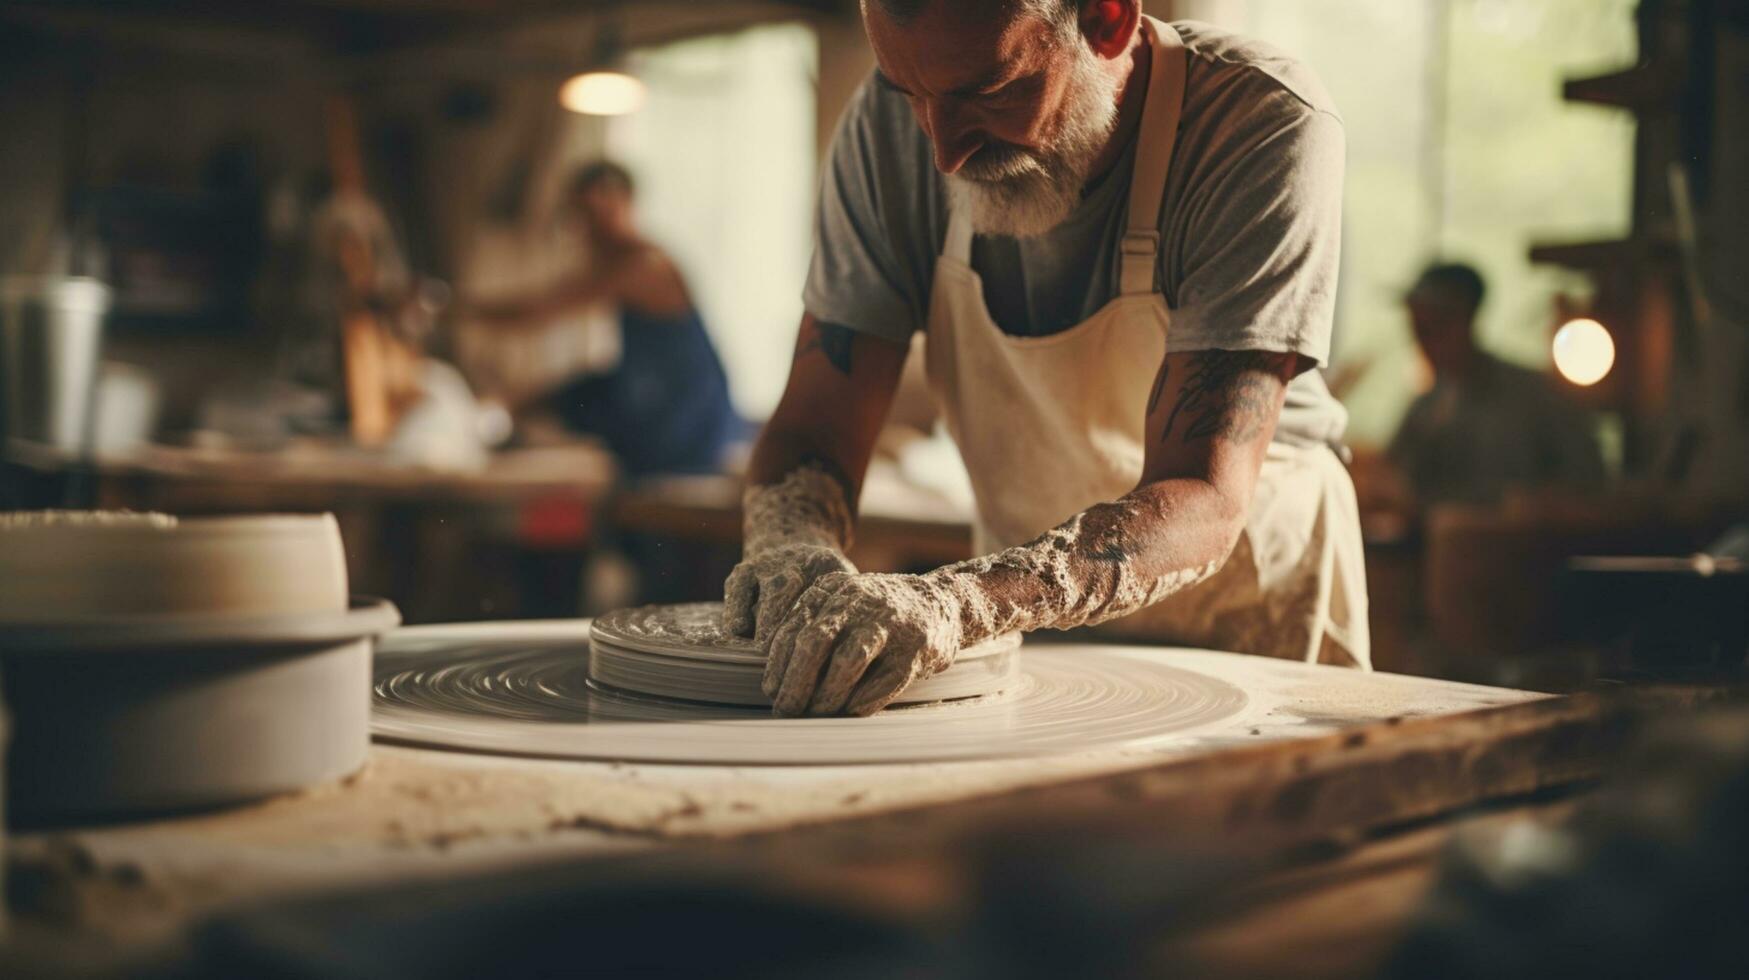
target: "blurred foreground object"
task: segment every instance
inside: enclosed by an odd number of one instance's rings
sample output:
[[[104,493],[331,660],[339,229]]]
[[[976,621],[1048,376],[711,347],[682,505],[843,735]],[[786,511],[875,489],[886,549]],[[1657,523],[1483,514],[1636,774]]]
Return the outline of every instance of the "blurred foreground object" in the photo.
[[[1494,839],[1462,841],[1448,857],[1443,880],[1422,908],[1417,925],[1386,975],[1407,980],[1544,978],[1552,976],[1730,978],[1749,976],[1749,944],[1742,935],[1744,909],[1749,909],[1749,709],[1738,707],[1666,728],[1633,753],[1615,777],[1569,825],[1552,829],[1519,822]]]

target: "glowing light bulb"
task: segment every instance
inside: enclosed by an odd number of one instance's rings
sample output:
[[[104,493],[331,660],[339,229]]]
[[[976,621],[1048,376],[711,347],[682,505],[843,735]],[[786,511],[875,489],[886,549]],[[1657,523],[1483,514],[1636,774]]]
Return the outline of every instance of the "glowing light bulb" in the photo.
[[[1607,329],[1594,319],[1580,318],[1569,321],[1558,329],[1553,339],[1553,359],[1558,372],[1569,381],[1580,386],[1593,385],[1608,375],[1615,361],[1615,344]]]
[[[566,109],[577,113],[608,116],[626,114],[637,111],[644,103],[647,94],[644,84],[633,76],[618,71],[592,71],[572,77],[560,89],[559,100]]]

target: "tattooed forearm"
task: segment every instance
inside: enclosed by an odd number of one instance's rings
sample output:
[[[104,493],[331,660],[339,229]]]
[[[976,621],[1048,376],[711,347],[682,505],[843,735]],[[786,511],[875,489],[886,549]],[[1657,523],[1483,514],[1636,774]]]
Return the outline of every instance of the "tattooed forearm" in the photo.
[[[960,607],[962,638],[973,642],[1008,631],[1075,627],[1123,616],[1210,577],[1231,550],[1233,537],[1221,522],[1201,513],[1215,495],[1187,481],[1143,488],[1113,502],[1095,505],[1027,544],[939,569],[924,576],[965,598]]]
[[[1233,378],[1221,394],[1225,404],[1213,406],[1191,419],[1185,431],[1186,441],[1215,438],[1222,438],[1241,443],[1249,442],[1261,432],[1270,421],[1273,395],[1281,386],[1272,376],[1259,372],[1244,371]]]
[[[1169,377],[1169,365],[1162,363],[1150,395],[1146,410],[1147,416],[1151,417],[1157,408]]]
[[[828,322],[819,322],[816,327],[816,334],[803,346],[802,355],[819,352],[841,373],[847,375],[851,374],[852,354],[852,344],[855,334],[850,328]]]
[[[1195,353],[1161,435],[1162,442],[1171,437],[1183,422],[1182,437],[1185,442],[1218,438],[1247,443],[1268,427],[1274,415],[1276,398],[1284,382],[1281,355],[1268,352],[1209,350]],[[1163,382],[1156,387],[1156,401]]]
[[[1141,550],[1130,532],[1129,521],[1134,509],[1123,502],[1096,504],[1082,514],[1082,534],[1073,553],[1090,562],[1109,563],[1121,563],[1129,560]]]

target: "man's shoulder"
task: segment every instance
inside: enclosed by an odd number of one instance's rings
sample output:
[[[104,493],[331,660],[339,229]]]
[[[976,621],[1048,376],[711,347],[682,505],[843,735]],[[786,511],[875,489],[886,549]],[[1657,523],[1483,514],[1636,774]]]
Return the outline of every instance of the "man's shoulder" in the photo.
[[[1412,398],[1403,416],[1403,425],[1424,425],[1431,414],[1434,405],[1438,399],[1439,393],[1437,383],[1418,393]]]
[[[1478,348],[1474,356],[1475,362],[1470,374],[1476,385],[1516,391],[1541,387],[1545,380],[1541,373],[1498,355],[1487,349]]]
[[[1311,68],[1281,48],[1255,38],[1196,21],[1174,21],[1171,26],[1177,31],[1190,58],[1186,111],[1204,107],[1223,114],[1247,108],[1259,113],[1287,118],[1320,112],[1341,120],[1334,99]]]
[[[1528,408],[1565,408],[1568,404],[1561,394],[1553,376],[1547,371],[1529,367],[1491,355],[1486,355],[1488,368],[1487,380],[1490,386],[1504,397],[1522,403]]]

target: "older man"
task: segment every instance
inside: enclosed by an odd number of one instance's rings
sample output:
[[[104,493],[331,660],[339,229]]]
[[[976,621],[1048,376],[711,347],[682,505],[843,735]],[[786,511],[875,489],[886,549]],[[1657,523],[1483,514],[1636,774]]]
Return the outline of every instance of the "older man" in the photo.
[[[767,690],[781,714],[876,712],[914,680],[946,668],[961,647],[1006,631],[1072,627],[1147,612],[1151,634],[1185,643],[1365,667],[1369,660],[1354,490],[1333,448],[1347,419],[1314,370],[1328,354],[1338,256],[1343,132],[1329,97],[1307,70],[1276,49],[1197,23],[1166,24],[1141,15],[1138,0],[863,0],[864,22],[879,65],[841,121],[824,175],[804,316],[787,391],[758,443],[745,500],[745,555],[725,585],[725,624],[768,645]],[[859,484],[899,376],[909,336],[924,329],[929,379],[973,480],[980,558],[919,575],[858,574],[845,557]]]

